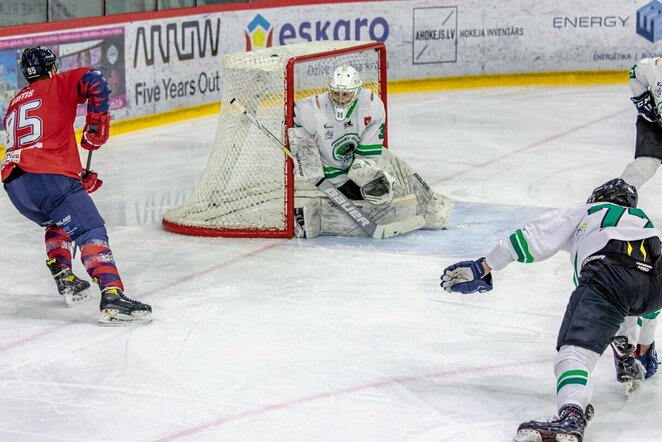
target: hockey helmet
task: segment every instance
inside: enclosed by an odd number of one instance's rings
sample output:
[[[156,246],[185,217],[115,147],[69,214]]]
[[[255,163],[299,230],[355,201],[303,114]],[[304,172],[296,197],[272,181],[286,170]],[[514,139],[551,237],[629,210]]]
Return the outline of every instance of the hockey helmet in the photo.
[[[21,61],[21,66],[22,72],[25,78],[29,83],[34,81],[43,76],[49,76],[53,68],[59,73],[60,64],[56,55],[48,48],[44,46],[37,46],[25,49],[22,54]]]
[[[638,194],[635,187],[627,183],[622,178],[615,178],[594,189],[590,197],[588,198],[587,203],[609,202],[627,207],[636,207],[638,200]]]
[[[341,121],[345,119],[347,110],[358,96],[362,83],[361,79],[357,71],[352,67],[348,65],[342,65],[335,68],[328,85],[329,97],[334,107],[336,120]]]

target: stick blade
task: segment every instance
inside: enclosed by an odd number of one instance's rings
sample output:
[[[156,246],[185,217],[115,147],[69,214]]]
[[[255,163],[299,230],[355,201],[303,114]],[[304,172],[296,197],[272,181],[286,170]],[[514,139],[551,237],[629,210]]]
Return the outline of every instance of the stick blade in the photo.
[[[418,215],[391,223],[381,225],[377,225],[373,237],[375,239],[386,239],[410,232],[422,228],[425,224],[425,219],[422,215]]]

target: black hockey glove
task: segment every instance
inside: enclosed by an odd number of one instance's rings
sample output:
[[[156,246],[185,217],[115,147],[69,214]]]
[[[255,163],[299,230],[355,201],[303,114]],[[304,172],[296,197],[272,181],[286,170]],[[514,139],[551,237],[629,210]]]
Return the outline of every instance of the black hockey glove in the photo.
[[[656,122],[658,119],[654,106],[654,103],[651,95],[649,91],[645,91],[645,92],[635,97],[630,97],[635,106],[637,110],[639,116],[650,122]]]
[[[466,294],[477,292],[483,293],[492,290],[493,286],[491,273],[486,275],[483,265],[485,258],[481,258],[475,261],[463,261],[452,265],[446,268],[441,277],[441,285],[447,292],[456,292]]]

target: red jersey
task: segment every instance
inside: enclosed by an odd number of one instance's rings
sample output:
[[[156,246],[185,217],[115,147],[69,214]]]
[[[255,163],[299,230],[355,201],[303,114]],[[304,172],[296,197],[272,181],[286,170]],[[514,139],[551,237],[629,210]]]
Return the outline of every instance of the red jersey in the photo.
[[[86,102],[87,97],[83,96],[78,84],[83,76],[91,70],[88,68],[80,68],[59,73],[48,79],[38,80],[26,86],[11,100],[4,120],[4,124],[8,138],[5,157],[1,165],[2,182],[6,180],[16,165],[23,170],[30,173],[59,174],[77,179],[83,170],[73,127],[78,104]]]

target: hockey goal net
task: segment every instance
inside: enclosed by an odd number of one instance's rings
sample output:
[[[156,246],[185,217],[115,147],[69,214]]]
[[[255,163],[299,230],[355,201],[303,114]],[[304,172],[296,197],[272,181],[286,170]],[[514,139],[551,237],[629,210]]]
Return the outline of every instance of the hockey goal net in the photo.
[[[360,73],[364,87],[378,94],[386,106],[386,51],[383,43],[369,42],[327,42],[301,43],[249,52],[228,54],[223,57],[223,79],[222,108],[208,162],[196,190],[182,205],[166,212],[163,217],[163,225],[166,230],[178,233],[202,236],[259,237],[294,237],[294,200],[299,192],[315,190],[309,183],[294,179],[292,161],[268,138],[233,106],[228,103],[234,98],[256,117],[259,122],[287,145],[287,129],[293,125],[293,106],[295,100],[325,91],[332,71],[337,65],[350,64]]]

